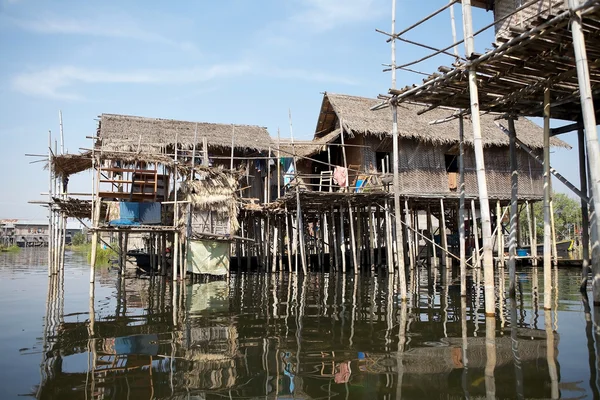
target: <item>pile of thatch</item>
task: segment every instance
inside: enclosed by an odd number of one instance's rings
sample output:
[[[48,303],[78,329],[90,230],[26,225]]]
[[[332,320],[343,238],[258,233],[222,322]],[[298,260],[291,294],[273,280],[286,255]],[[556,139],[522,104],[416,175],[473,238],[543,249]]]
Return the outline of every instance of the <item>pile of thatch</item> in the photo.
[[[392,135],[392,114],[390,108],[385,108],[375,111],[371,111],[371,107],[381,104],[382,100],[354,96],[325,93],[323,99],[320,115],[316,131],[315,138],[319,138],[339,128],[340,120],[345,133],[352,138],[356,134],[372,135],[381,139]],[[455,118],[443,123],[431,124],[431,122],[444,120],[453,115],[456,111],[440,107],[419,116],[418,112],[426,109],[425,105],[405,102],[398,106],[398,133],[401,138],[414,139],[438,145],[452,144],[459,142],[459,120]],[[509,146],[509,138],[496,126],[495,121],[499,114],[488,113],[481,115],[481,130],[484,146]],[[526,118],[519,118],[515,123],[517,137],[525,144],[531,148],[543,148],[543,129]],[[465,117],[464,122],[464,136],[466,144],[471,144],[473,136],[470,117]],[[556,138],[551,138],[551,147],[569,147],[566,143]]]
[[[221,168],[200,168],[196,167],[196,175],[199,176],[197,180],[187,180],[182,182],[180,192],[184,200],[189,201],[192,207],[192,212],[197,211],[211,211],[215,212],[220,216],[230,218],[231,230],[234,233],[239,227],[237,216],[239,211],[238,192],[239,187],[237,171],[232,171]]]
[[[80,154],[65,154],[53,156],[51,158],[52,168],[53,172],[56,176],[67,177],[73,174],[81,172],[91,168],[92,164],[91,151],[87,151]]]

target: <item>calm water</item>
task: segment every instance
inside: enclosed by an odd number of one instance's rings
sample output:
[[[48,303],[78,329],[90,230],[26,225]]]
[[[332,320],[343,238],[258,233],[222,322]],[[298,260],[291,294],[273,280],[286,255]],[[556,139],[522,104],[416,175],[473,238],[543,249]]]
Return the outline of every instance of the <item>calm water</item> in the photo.
[[[188,399],[305,398],[477,398],[598,398],[598,334],[578,292],[579,270],[560,270],[552,277],[559,289],[553,293],[553,310],[543,311],[543,295],[535,287],[543,288],[543,273],[529,268],[521,270],[519,292],[515,303],[498,296],[498,316],[487,320],[483,314],[483,292],[477,276],[469,277],[469,296],[461,302],[457,280],[450,279],[450,285],[443,285],[440,274],[429,275],[423,268],[412,276],[412,294],[409,304],[398,302],[394,282],[383,276],[348,277],[314,274],[302,279],[287,275],[233,274],[228,282],[215,281],[171,288],[169,281],[129,278],[121,280],[115,271],[98,270],[92,310],[89,301],[89,271],[83,256],[67,253],[65,280],[47,280],[45,250],[30,249],[17,254],[0,254],[0,399],[28,396],[49,399],[97,399],[184,398]]]

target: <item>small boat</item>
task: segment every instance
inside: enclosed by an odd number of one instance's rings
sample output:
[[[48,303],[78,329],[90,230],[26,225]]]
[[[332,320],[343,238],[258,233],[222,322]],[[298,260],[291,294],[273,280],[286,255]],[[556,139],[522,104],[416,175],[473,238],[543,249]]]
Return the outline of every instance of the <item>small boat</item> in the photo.
[[[151,255],[146,251],[142,249],[137,249],[126,252],[128,257],[134,257],[136,261],[136,265],[138,269],[141,273],[148,274],[152,274],[151,261]],[[154,264],[155,266],[154,271],[156,274],[160,269],[158,266],[160,262],[159,255],[154,254],[154,259],[155,257]],[[170,253],[167,249],[167,264],[170,268],[171,260]]]
[[[574,250],[574,240],[570,239],[562,241],[556,243],[557,255],[560,258],[567,258],[569,253]],[[517,255],[522,256],[531,256],[530,246],[522,246],[517,249]],[[537,244],[537,255],[542,257],[543,253],[544,244]]]

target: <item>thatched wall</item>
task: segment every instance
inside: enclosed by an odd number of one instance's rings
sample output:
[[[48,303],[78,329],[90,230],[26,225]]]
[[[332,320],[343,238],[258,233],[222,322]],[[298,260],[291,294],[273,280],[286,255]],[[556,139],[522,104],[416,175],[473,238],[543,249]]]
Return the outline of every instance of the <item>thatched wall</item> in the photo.
[[[457,190],[450,190],[446,168],[445,154],[450,151],[449,146],[437,146],[427,143],[404,139],[400,141],[400,184],[403,195],[421,196],[434,195],[447,195],[458,194]],[[511,176],[508,149],[504,147],[495,147],[484,148],[484,155],[489,197],[495,199],[509,199],[511,192]],[[519,185],[518,189],[520,198],[537,199],[543,197],[543,168],[527,154],[519,149],[518,154]],[[465,150],[465,188],[467,196],[478,197],[478,189],[473,148],[468,146]]]
[[[98,134],[101,139],[102,151],[122,151],[148,153],[159,153],[176,142],[183,147],[192,148],[194,144],[194,137],[197,137],[197,149],[201,148],[203,138],[206,138],[209,148],[231,148],[232,138],[234,132],[234,147],[238,149],[267,150],[271,143],[271,139],[266,128],[257,126],[208,123],[200,122],[193,122],[110,114],[101,114]]]

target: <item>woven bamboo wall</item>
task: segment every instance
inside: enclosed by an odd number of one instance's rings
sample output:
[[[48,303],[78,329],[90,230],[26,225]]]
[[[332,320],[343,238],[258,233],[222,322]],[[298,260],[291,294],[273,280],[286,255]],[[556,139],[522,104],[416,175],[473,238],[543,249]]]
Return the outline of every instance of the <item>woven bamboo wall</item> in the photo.
[[[445,156],[451,145],[435,145],[407,140],[400,140],[400,181],[402,194],[423,197],[430,195],[452,195],[458,192],[449,189],[445,160]],[[507,147],[489,147],[484,149],[484,155],[489,196],[493,199],[510,199],[511,191],[509,153]],[[518,151],[519,187],[519,198],[541,198],[543,194],[542,168],[539,164],[523,151]],[[478,193],[474,154],[472,148],[467,147],[465,153],[465,188],[467,196],[477,197]]]

